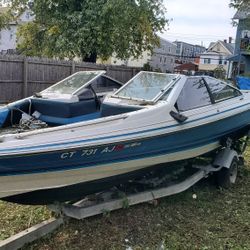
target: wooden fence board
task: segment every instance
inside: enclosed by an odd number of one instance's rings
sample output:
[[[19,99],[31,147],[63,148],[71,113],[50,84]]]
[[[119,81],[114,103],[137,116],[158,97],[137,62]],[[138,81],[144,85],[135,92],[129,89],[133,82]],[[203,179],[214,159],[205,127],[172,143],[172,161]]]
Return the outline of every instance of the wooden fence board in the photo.
[[[123,66],[104,65],[98,64],[80,62],[62,61],[44,58],[39,58],[35,57],[33,58],[21,56],[0,55],[0,103],[11,102],[31,95],[42,90],[59,81],[65,78],[74,72],[92,70],[105,70],[107,75],[124,83],[131,79],[134,75],[140,71],[140,68],[135,68]]]

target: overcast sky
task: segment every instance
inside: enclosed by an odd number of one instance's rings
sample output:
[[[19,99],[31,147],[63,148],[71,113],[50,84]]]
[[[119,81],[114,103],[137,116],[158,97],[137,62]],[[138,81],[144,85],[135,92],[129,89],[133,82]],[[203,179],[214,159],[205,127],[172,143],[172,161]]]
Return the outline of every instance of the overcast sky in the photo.
[[[167,15],[168,19],[173,19],[170,23],[167,31],[160,35],[161,36],[171,41],[179,40],[184,41],[195,44],[199,44],[203,43],[203,45],[208,46],[210,42],[227,39],[230,35],[235,39],[236,32],[236,28],[232,26],[232,18],[236,11],[233,9],[228,7],[230,0],[164,0],[167,11]]]

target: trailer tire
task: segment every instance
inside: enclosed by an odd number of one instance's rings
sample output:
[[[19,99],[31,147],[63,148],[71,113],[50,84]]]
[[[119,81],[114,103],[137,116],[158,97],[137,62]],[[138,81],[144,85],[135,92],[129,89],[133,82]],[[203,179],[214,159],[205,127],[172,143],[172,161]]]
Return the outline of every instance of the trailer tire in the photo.
[[[236,182],[238,169],[239,163],[239,162],[237,158],[238,157],[234,157],[229,168],[227,168],[223,167],[216,175],[216,182],[217,186],[223,188],[227,189],[232,186]]]

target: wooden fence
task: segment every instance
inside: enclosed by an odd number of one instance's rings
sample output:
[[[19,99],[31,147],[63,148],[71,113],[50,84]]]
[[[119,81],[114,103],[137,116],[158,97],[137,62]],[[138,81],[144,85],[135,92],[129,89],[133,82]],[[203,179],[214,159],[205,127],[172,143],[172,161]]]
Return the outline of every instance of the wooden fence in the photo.
[[[0,56],[0,103],[10,102],[16,100],[29,96],[44,89],[77,71],[96,70],[105,70],[108,75],[124,83],[133,77],[136,73],[140,72],[140,68],[134,68],[123,66],[104,65],[70,61],[61,61],[42,58],[34,58],[15,56]]]

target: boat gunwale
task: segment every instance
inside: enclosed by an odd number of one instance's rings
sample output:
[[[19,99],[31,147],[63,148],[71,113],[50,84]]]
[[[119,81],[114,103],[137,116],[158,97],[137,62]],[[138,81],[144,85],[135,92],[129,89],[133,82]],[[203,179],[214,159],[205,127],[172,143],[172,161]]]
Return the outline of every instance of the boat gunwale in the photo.
[[[52,148],[56,146],[58,145],[41,145],[35,146],[38,147],[45,146],[47,147],[47,151],[43,151],[41,148],[40,151],[35,152],[29,151],[31,152],[25,152],[21,153],[15,152],[9,153],[11,152],[5,153],[0,151],[0,157],[1,159],[6,158],[8,158],[8,155],[15,156],[19,156],[21,157],[25,155],[42,154],[57,152],[65,151],[73,149],[86,149],[91,148],[94,146],[104,146],[112,144],[128,142],[128,143],[134,140],[144,140],[156,137],[159,137],[163,135],[162,133],[157,133],[159,134],[149,135],[140,135],[136,137],[124,138],[118,140],[120,141],[116,141],[106,142],[105,143],[99,142],[94,144],[88,145],[73,145],[66,148],[65,147],[67,143],[63,143],[64,147],[65,148],[56,148],[58,149]],[[200,124],[196,124],[195,126],[185,128],[181,130],[181,131],[187,131],[188,130],[203,126],[204,125],[215,123],[224,119],[239,115],[243,113],[248,112],[248,110],[243,110],[242,112],[232,115],[225,117],[221,117],[221,119],[212,121],[208,121],[204,123]],[[155,129],[150,129],[147,131],[142,131],[132,132],[128,134],[122,135],[110,136],[113,137],[119,137],[124,136],[122,137],[128,136],[132,134],[142,134],[149,133],[155,130],[161,130],[166,129],[173,126],[179,126],[177,125],[172,125],[172,126],[153,128]],[[109,139],[110,135],[108,137],[88,139],[81,141],[69,142],[74,144],[78,143],[81,143],[85,141],[94,140],[102,140]],[[176,131],[172,131],[164,133],[165,134],[172,135],[180,132],[180,131],[180,130],[174,130]],[[199,118],[195,120],[188,122],[194,122],[201,119],[206,119],[206,117],[204,118]],[[214,114],[210,116],[215,116],[220,114]],[[250,124],[246,124],[245,127],[249,126]],[[26,148],[35,148],[30,146]],[[249,103],[245,105],[243,106],[249,105]],[[58,142],[57,144],[63,144]],[[49,150],[48,148],[49,146],[51,147]]]

